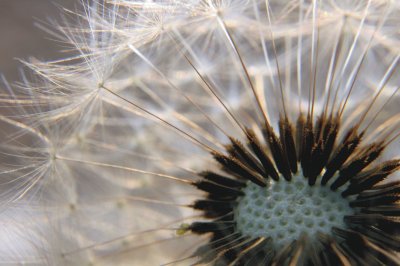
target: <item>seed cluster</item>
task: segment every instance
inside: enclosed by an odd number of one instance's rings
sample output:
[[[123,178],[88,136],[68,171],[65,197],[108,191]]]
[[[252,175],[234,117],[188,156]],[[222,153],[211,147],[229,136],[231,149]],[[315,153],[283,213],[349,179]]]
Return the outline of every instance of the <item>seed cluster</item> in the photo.
[[[281,249],[286,244],[298,239],[303,233],[314,239],[318,232],[330,234],[332,227],[345,227],[344,217],[353,213],[353,211],[348,204],[348,200],[341,197],[339,193],[331,191],[328,187],[317,185],[313,187],[308,186],[306,178],[297,175],[294,182],[280,181],[281,182],[270,181],[266,187],[260,187],[250,182],[242,191],[246,194],[238,200],[238,204],[235,209],[235,219],[237,222],[237,230],[244,235],[255,238],[261,236],[273,238],[275,246]]]
[[[221,173],[210,171],[200,173],[201,179],[192,185],[207,193],[206,197],[193,203],[192,208],[203,211],[205,220],[192,223],[186,228],[196,234],[207,234],[211,236],[209,242],[198,249],[193,256],[198,256],[201,263],[240,265],[267,265],[271,264],[284,265],[370,265],[371,260],[379,265],[398,265],[398,258],[395,251],[400,251],[400,239],[398,235],[400,209],[397,202],[400,198],[400,182],[381,183],[391,174],[400,168],[400,159],[376,164],[377,159],[388,144],[384,142],[375,142],[365,145],[361,145],[365,132],[359,132],[357,127],[351,128],[341,134],[345,137],[338,139],[341,121],[338,115],[323,114],[315,121],[310,117],[305,118],[300,114],[295,128],[284,115],[279,122],[279,137],[267,121],[262,130],[262,138],[251,129],[245,129],[247,144],[230,137],[231,143],[226,146],[226,154],[214,151],[212,154],[221,167]]]

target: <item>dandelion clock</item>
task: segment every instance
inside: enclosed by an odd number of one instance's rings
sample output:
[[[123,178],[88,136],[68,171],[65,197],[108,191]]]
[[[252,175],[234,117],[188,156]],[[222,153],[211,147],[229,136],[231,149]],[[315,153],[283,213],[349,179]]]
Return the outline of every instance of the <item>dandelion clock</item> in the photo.
[[[400,238],[399,111],[400,57],[399,4],[395,1],[292,0],[288,1],[233,0],[175,1],[136,1],[120,0],[84,2],[78,11],[64,10],[63,21],[40,24],[44,29],[74,55],[54,61],[28,60],[20,82],[11,85],[3,81],[1,97],[1,213],[3,228],[0,260],[6,264],[69,265],[399,265]]]

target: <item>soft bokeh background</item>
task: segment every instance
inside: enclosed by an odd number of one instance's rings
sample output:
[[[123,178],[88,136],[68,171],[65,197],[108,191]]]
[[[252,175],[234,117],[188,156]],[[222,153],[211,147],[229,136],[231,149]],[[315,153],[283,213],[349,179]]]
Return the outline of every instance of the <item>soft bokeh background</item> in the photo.
[[[21,65],[15,58],[26,59],[33,57],[44,60],[57,58],[64,55],[60,52],[61,46],[50,39],[52,37],[34,24],[39,21],[46,21],[50,18],[55,19],[60,18],[61,6],[66,8],[73,9],[79,6],[80,0],[0,0],[0,73],[3,73],[8,81],[14,81],[18,79],[18,69]]]

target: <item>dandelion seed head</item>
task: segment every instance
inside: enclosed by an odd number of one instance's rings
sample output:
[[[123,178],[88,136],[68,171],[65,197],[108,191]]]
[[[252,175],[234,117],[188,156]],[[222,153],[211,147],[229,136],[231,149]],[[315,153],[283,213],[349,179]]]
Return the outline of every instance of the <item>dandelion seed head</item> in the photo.
[[[399,98],[398,4],[394,1],[344,1],[340,0],[312,1],[299,0],[283,1],[246,0],[190,1],[121,1],[83,3],[81,12],[66,11],[61,23],[40,24],[74,55],[49,62],[33,60],[23,63],[30,69],[19,84],[4,86],[8,89],[0,95],[5,142],[1,144],[2,168],[1,199],[29,211],[36,222],[22,238],[20,250],[26,249],[29,256],[10,256],[15,260],[29,260],[35,263],[54,265],[127,265],[194,264],[198,263],[243,265],[285,263],[325,265],[383,263],[396,264],[398,226],[399,128],[400,122],[397,110]],[[22,221],[15,219],[16,230],[22,232]],[[304,200],[304,207],[294,208]]]

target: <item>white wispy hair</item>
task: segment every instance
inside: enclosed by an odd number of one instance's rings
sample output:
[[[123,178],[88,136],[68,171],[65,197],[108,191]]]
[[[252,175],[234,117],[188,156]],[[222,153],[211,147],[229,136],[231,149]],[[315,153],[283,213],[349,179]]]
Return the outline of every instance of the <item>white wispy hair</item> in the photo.
[[[66,10],[63,23],[43,26],[75,55],[51,62],[23,62],[30,70],[21,83],[10,86],[5,81],[1,99],[1,173],[2,220],[6,224],[1,235],[5,240],[16,234],[15,241],[2,250],[1,260],[6,263],[24,263],[58,265],[107,265],[114,263],[125,265],[156,265],[189,257],[208,238],[178,232],[201,214],[189,208],[190,203],[203,194],[191,186],[199,171],[219,169],[209,152],[223,150],[229,136],[241,139],[244,127],[253,128],[257,134],[261,133],[257,125],[263,113],[274,127],[284,111],[294,121],[300,112],[317,116],[326,108],[344,114],[344,129],[353,126],[364,116],[361,127],[367,129],[366,140],[390,140],[384,158],[399,158],[398,141],[400,117],[398,110],[400,39],[398,11],[400,7],[397,1],[382,0],[358,1],[333,0],[317,1],[296,0],[288,1],[241,0],[141,1],[120,0],[82,3],[82,11],[78,13]]]

